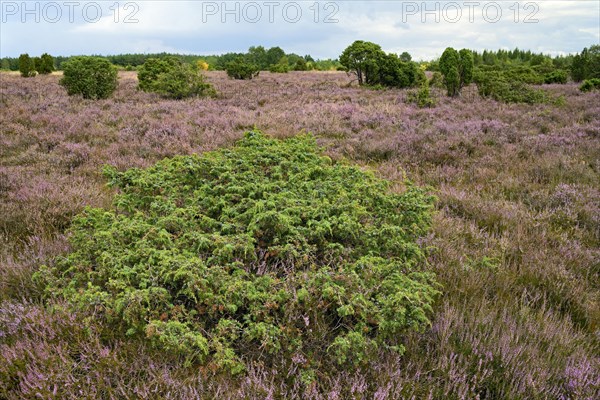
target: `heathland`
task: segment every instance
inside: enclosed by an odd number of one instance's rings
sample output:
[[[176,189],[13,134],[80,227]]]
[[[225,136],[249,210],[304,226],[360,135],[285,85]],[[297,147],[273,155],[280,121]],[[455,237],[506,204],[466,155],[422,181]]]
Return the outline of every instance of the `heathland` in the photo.
[[[210,71],[205,74],[218,93],[216,97],[170,100],[138,90],[135,72],[120,72],[117,91],[111,99],[91,100],[67,96],[56,73],[27,79],[8,73],[0,74],[0,397],[12,399],[139,398],[232,398],[399,399],[403,398],[598,399],[600,379],[600,91],[582,93],[575,83],[542,85],[550,95],[565,101],[539,104],[507,104],[479,97],[475,85],[466,86],[459,97],[447,97],[441,89],[431,88],[437,104],[431,108],[419,108],[408,101],[410,89],[375,90],[347,84],[351,79],[343,72],[290,72],[286,74],[261,73],[255,80],[229,80],[224,72]],[[433,306],[430,326],[420,332],[407,332],[402,339],[405,349],[403,356],[382,349],[378,358],[356,369],[323,371],[307,385],[299,378],[301,361],[282,371],[273,365],[249,362],[244,373],[235,376],[184,363],[177,356],[166,356],[141,338],[108,337],[100,322],[59,304],[48,305],[33,273],[70,252],[67,234],[74,217],[88,207],[112,208],[114,190],[108,187],[101,168],[108,164],[121,171],[135,167],[150,167],[166,157],[192,154],[230,147],[254,127],[273,138],[288,138],[303,132],[311,132],[330,159],[353,163],[392,183],[392,191],[403,192],[406,178],[437,196],[430,234],[418,242],[428,253],[427,269],[436,274],[441,293]]]

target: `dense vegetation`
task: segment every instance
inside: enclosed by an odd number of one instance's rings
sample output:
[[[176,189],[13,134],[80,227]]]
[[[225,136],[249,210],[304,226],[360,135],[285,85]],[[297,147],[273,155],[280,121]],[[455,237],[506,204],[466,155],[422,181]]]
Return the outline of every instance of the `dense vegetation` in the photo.
[[[357,168],[340,164],[318,154],[312,136],[299,136],[281,143],[253,130],[233,148],[202,155],[167,159],[146,170],[133,169],[122,173],[106,169],[111,185],[121,189],[114,202],[115,210],[88,209],[75,220],[72,231],[73,252],[57,264],[47,277],[48,290],[106,321],[108,329],[122,328],[129,336],[144,335],[161,348],[185,355],[187,362],[205,362],[236,374],[244,369],[244,358],[289,366],[295,356],[308,358],[301,367],[308,375],[316,367],[325,368],[334,363],[355,366],[369,362],[381,346],[403,353],[404,348],[398,337],[406,330],[425,328],[436,291],[430,274],[418,272],[425,256],[414,241],[428,232],[433,199],[411,184],[403,194],[391,194],[387,183]]]
[[[200,72],[197,64],[193,65],[187,64],[176,58],[171,57],[162,59],[149,59],[139,68],[138,73],[139,88],[144,91],[157,93],[166,98],[180,99],[192,97],[213,96],[216,92],[211,84],[207,83]]]
[[[258,76],[260,72],[260,68],[255,64],[241,56],[240,56],[227,63],[226,68],[227,75],[231,78],[241,80],[249,80],[254,78]]]
[[[357,40],[345,49],[339,58],[340,62],[347,70],[355,75],[359,85],[363,85],[404,88],[414,86],[425,79],[423,72],[419,69],[416,63],[410,61],[410,57],[404,59],[395,54],[386,54],[379,45],[371,42]]]
[[[176,101],[139,90],[135,73],[119,73],[118,88],[109,99],[90,100],[67,95],[55,73],[26,79],[4,72],[0,84],[0,396],[12,400],[44,398],[253,399],[464,399],[597,399],[600,383],[598,328],[600,321],[600,185],[600,90],[583,91],[571,80],[540,86],[545,101],[499,103],[494,96],[480,97],[475,85],[462,87],[461,96],[449,97],[440,72],[413,88],[374,90],[349,84],[346,72],[265,74],[253,81],[230,80],[224,72],[207,71],[204,77],[220,91],[217,97]],[[309,182],[332,178],[320,193],[339,200],[320,208],[331,211],[342,205],[354,208],[363,199],[403,198],[416,188],[406,184],[406,176],[420,186],[434,187],[437,198],[429,235],[407,241],[427,256],[414,270],[434,272],[441,286],[424,330],[399,329],[392,339],[382,336],[379,325],[359,312],[377,311],[381,304],[348,304],[354,293],[364,296],[371,282],[356,272],[359,261],[371,263],[372,271],[384,271],[388,261],[375,255],[339,260],[345,270],[331,270],[318,286],[327,313],[317,312],[315,281],[284,280],[278,275],[282,251],[261,253],[261,249],[279,246],[263,239],[241,255],[233,238],[244,235],[233,219],[252,199],[238,203],[247,188],[272,200],[254,214],[269,214],[271,205],[286,206],[297,196],[319,202],[327,197],[309,197],[303,185],[288,187],[273,168],[251,175],[253,161],[291,163],[282,153],[302,148],[310,166],[323,167]],[[514,57],[483,64],[474,53],[474,78],[499,76],[511,96],[544,83],[551,74],[571,73],[570,57],[526,57],[526,52],[516,52]],[[295,237],[294,211],[308,208],[300,201],[282,213],[286,220],[264,217],[253,226],[273,228],[267,239]],[[345,170],[386,189],[369,191],[369,196],[342,196],[338,179]],[[224,306],[190,311],[199,293],[212,294]],[[235,274],[216,276],[237,289],[221,294],[214,278],[220,260]],[[172,254],[212,232],[193,253],[196,265]],[[211,200],[212,220],[188,218],[188,211]],[[198,278],[185,269],[199,264],[200,284],[211,281],[210,292],[188,284]],[[275,282],[277,288],[313,288],[281,298],[266,283]],[[321,287],[346,288],[345,296],[328,301]],[[268,137],[297,138],[281,142],[256,134],[240,140],[251,127],[260,126]],[[301,130],[312,132],[327,156],[317,151],[310,136],[298,135]],[[239,176],[255,180],[252,185],[228,186]],[[216,174],[189,175],[188,165]],[[353,189],[362,187],[361,179],[345,179]],[[597,87],[597,78],[588,78],[581,87]],[[268,177],[280,187],[262,190]],[[223,315],[233,322],[219,326],[215,319]],[[235,326],[256,327],[246,336]],[[338,226],[348,221],[330,211]],[[317,318],[305,313],[312,301]],[[253,250],[257,260],[242,267]],[[175,278],[164,272],[170,269],[184,273]],[[315,330],[329,333],[320,340],[314,337]],[[98,165],[114,165],[101,175]],[[371,330],[360,338],[361,323]],[[287,337],[304,339],[286,346]],[[319,238],[311,229],[301,237]],[[430,291],[430,280],[416,287]],[[212,183],[194,191],[196,182]],[[326,227],[320,231],[328,241],[331,235]],[[145,258],[150,268],[142,268],[138,261]],[[159,283],[154,292],[144,282]],[[192,330],[203,323],[210,331]],[[272,268],[261,275],[260,264]],[[259,152],[263,145],[274,157]],[[397,58],[410,63],[409,54]],[[224,305],[238,305],[235,313]],[[74,281],[73,276],[96,280]],[[106,178],[116,186],[107,189]]]
[[[161,59],[175,57],[188,64],[195,64],[199,58],[206,62],[209,70],[225,70],[228,63],[239,57],[243,57],[250,63],[256,65],[259,70],[267,71],[274,65],[278,64],[283,57],[286,57],[289,69],[298,71],[311,70],[327,71],[331,70],[335,70],[341,65],[336,60],[328,59],[316,60],[309,55],[302,56],[292,53],[285,53],[280,47],[273,47],[267,50],[262,46],[251,46],[246,53],[227,53],[220,55],[204,55],[202,56],[194,55],[162,53],[146,54],[129,54],[109,55],[105,57],[109,61],[120,68],[128,70],[136,69],[143,64],[149,59],[156,58]],[[17,71],[19,68],[18,58],[5,57],[0,60],[0,69]],[[72,57],[57,56],[54,61],[58,70],[62,69],[62,63]]]
[[[117,70],[110,62],[103,58],[99,57],[76,57],[63,64],[63,76],[59,83],[65,87],[69,95],[74,95],[78,94],[87,99],[104,99],[110,97],[117,87]]]
[[[27,53],[19,55],[18,63],[20,75],[23,77],[32,77],[36,75],[35,62]]]

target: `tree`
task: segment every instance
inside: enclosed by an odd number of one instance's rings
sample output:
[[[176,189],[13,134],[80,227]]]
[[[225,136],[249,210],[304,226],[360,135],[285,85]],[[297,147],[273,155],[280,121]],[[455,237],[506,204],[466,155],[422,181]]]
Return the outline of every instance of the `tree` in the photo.
[[[305,71],[309,68],[308,67],[306,60],[303,58],[301,58],[297,60],[294,66],[294,70],[297,71]]]
[[[459,66],[460,82],[460,86],[461,88],[470,84],[473,80],[473,72],[474,64],[473,55],[471,51],[466,49],[461,49],[459,52],[460,62]]]
[[[117,68],[104,58],[98,57],[73,57],[62,64],[63,72],[63,77],[60,81],[60,84],[65,87],[69,95],[81,94],[84,98],[93,99],[99,99],[108,98],[117,89]]]
[[[242,80],[249,80],[254,78],[258,76],[260,71],[259,67],[249,62],[242,56],[240,56],[231,61],[227,63],[225,67],[227,74],[230,78]]]
[[[275,73],[285,73],[289,72],[290,67],[289,69],[288,59],[285,55],[275,64],[273,64],[269,67],[269,71]]]
[[[54,58],[50,55],[48,53],[44,53],[39,59],[39,65],[36,65],[36,69],[38,73],[43,74],[49,74],[53,71],[55,70],[54,63]]]
[[[406,51],[399,55],[400,60],[404,62],[408,62],[412,61],[412,59],[411,55],[407,52]]]
[[[284,51],[279,47],[271,47],[266,53],[266,58],[267,64],[265,69],[266,69],[272,65],[278,63],[281,59],[283,57],[286,55]],[[262,67],[261,70],[263,69]]]
[[[32,77],[36,75],[35,64],[34,60],[26,53],[19,55],[19,70],[22,77]]]
[[[351,72],[356,74],[359,85],[362,85],[366,83],[370,84],[373,80],[373,76],[377,74],[377,61],[385,57],[385,54],[379,45],[375,44],[375,43],[358,40],[344,50],[339,59],[340,63]]]
[[[573,58],[571,69],[571,73],[572,79],[576,82],[580,82],[584,80],[587,74],[587,68],[586,63],[587,59],[585,58],[584,53],[588,50],[584,48],[582,54],[576,54]]]
[[[267,70],[270,64],[268,59],[267,52],[263,46],[251,46],[248,51],[247,58],[250,63],[258,66],[261,70]]]
[[[449,96],[453,97],[458,95],[460,86],[459,61],[459,53],[453,48],[450,47],[445,49],[440,59],[439,64],[440,70],[444,78],[444,82],[446,86],[448,95]]]
[[[150,58],[140,67],[138,72],[139,88],[144,91],[157,93],[163,97],[167,98],[180,99],[198,96],[212,96],[217,93],[209,83],[205,82],[197,64],[192,65],[185,63],[178,59],[173,57],[162,59]]]
[[[419,71],[417,65],[412,62],[404,62],[397,55],[392,53],[388,54],[382,53],[376,61],[376,73],[370,75],[367,83],[373,85],[379,84],[384,86],[402,88],[415,86],[419,77]]]
[[[448,46],[441,57],[439,63],[439,67],[444,79],[447,90],[448,96],[454,97],[459,95],[462,87],[471,83],[473,78],[473,56],[470,50],[463,49],[459,52]]]

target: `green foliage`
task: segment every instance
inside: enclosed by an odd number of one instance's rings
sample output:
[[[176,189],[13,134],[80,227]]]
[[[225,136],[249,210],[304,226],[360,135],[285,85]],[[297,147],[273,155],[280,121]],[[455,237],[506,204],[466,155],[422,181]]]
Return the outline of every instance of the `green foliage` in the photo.
[[[439,88],[443,88],[444,86],[443,77],[441,73],[437,71],[435,71],[429,81],[429,86],[432,87]]]
[[[583,92],[588,92],[594,90],[599,90],[600,88],[600,78],[591,78],[593,79],[586,80],[580,85],[579,89]]]
[[[374,73],[370,74],[367,83],[371,85],[381,85],[387,87],[393,87],[402,88],[414,86],[420,78],[424,79],[424,73],[420,71],[416,63],[403,61],[395,54],[386,54],[382,53],[376,61],[375,66]]]
[[[37,64],[36,65],[36,69],[39,74],[49,74],[53,71],[55,70],[54,63],[54,58],[50,55],[48,53],[44,53],[39,59],[39,63]]]
[[[375,43],[358,40],[344,50],[340,58],[340,62],[346,70],[356,75],[359,85],[364,85],[388,87],[397,87],[401,88],[413,86],[418,83],[420,78],[419,73],[420,71],[416,63],[409,61],[405,61],[411,57],[405,52],[401,58],[394,54],[387,54]]]
[[[386,55],[378,44],[373,43],[360,40],[357,40],[344,50],[339,59],[340,63],[350,71],[355,74],[356,74],[359,85],[370,84],[375,80],[373,77],[377,71],[377,61]]]
[[[283,56],[279,61],[279,62],[270,66],[269,71],[273,73],[285,73],[289,72],[290,68],[289,66],[287,57]]]
[[[422,270],[426,257],[415,241],[430,229],[433,197],[407,182],[402,194],[391,192],[389,183],[359,168],[339,163],[320,155],[313,136],[302,135],[283,141],[273,140],[254,130],[233,148],[197,155],[168,158],[147,169],[131,169],[121,173],[108,166],[104,171],[112,187],[120,188],[111,210],[89,208],[75,219],[71,231],[72,252],[50,268],[44,267],[37,275],[49,294],[63,299],[103,320],[112,331],[147,338],[159,348],[185,357],[187,363],[195,362],[235,373],[243,371],[242,359],[291,362],[296,354],[311,361],[298,366],[308,371],[337,364],[358,365],[366,362],[382,347],[402,352],[401,333],[426,328],[437,290],[433,275]]]
[[[117,87],[117,68],[111,64],[108,60],[98,57],[74,57],[62,64],[63,72],[63,77],[60,81],[60,84],[65,87],[69,95],[81,94],[84,98],[93,99],[101,99],[110,97]]]
[[[20,73],[22,77],[32,77],[36,75],[35,65],[35,61],[26,53],[19,55],[18,65]]]
[[[148,59],[139,69],[138,75],[139,87],[141,90],[158,93],[163,97],[177,99],[199,96],[214,96],[216,92],[211,84],[205,82],[203,76],[196,65],[185,64],[175,58],[167,58],[163,59]]]
[[[600,45],[594,45],[589,48],[584,48],[581,53],[574,56],[571,66],[571,75],[574,81],[579,82],[587,79],[600,78]]]
[[[475,79],[479,94],[483,97],[490,97],[498,101],[509,103],[527,103],[529,104],[544,103],[551,101],[545,91],[532,89],[523,82],[512,80],[502,73],[493,71],[494,72],[477,72]]]
[[[238,57],[228,63],[227,63],[225,68],[228,76],[231,78],[242,80],[249,80],[254,78],[258,76],[260,71],[259,67],[245,60],[244,57]]]
[[[303,58],[299,58],[294,65],[294,70],[297,71],[307,71],[308,69],[308,65],[305,59]]]
[[[429,88],[429,83],[426,79],[421,85],[421,88],[416,92],[409,92],[407,96],[407,102],[415,104],[420,108],[430,108],[435,106],[435,100],[431,96]]]
[[[444,79],[447,90],[448,96],[454,97],[459,95],[462,87],[471,83],[473,78],[473,55],[471,51],[466,49],[463,49],[459,52],[452,48],[446,48],[439,61],[439,67]]]
[[[460,61],[459,66],[459,73],[461,81],[461,88],[472,83],[473,79],[473,72],[474,66],[473,55],[471,51],[466,49],[461,49],[459,52]]]
[[[556,70],[554,71],[546,74],[544,78],[544,83],[548,84],[555,83],[563,84],[567,83],[568,75],[567,77],[567,72],[563,70]]]

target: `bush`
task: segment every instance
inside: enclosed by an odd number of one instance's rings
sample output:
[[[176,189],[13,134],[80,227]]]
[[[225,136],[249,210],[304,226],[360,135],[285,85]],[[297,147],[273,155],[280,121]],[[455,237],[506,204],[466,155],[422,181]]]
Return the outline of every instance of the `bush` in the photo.
[[[273,64],[269,67],[269,71],[272,73],[288,73],[289,71],[289,67],[287,64],[277,63],[278,64]]]
[[[300,58],[295,62],[294,66],[294,70],[297,71],[307,71],[308,69],[308,65],[305,59],[304,58]]]
[[[437,71],[435,71],[432,75],[431,79],[429,81],[429,86],[432,87],[439,88],[443,88],[444,86],[443,77],[441,73]]]
[[[595,89],[600,89],[600,79],[598,78],[595,78],[591,79],[582,81],[584,82],[580,85],[579,89],[583,92],[587,92],[591,91]]]
[[[35,65],[35,61],[26,53],[20,55],[18,60],[19,70],[22,77],[32,77],[36,75]]]
[[[426,259],[416,240],[429,231],[433,198],[408,182],[402,195],[390,191],[390,184],[359,168],[339,163],[320,155],[313,136],[303,134],[285,141],[274,140],[252,131],[233,148],[202,154],[165,159],[147,170],[133,169],[120,173],[112,168],[104,169],[112,187],[120,188],[112,209],[88,209],[74,220],[71,232],[72,252],[50,268],[44,267],[36,277],[46,284],[47,293],[67,300],[74,307],[93,312],[93,319],[102,318],[112,332],[147,338],[159,349],[185,357],[188,363],[202,363],[211,368],[241,373],[244,359],[292,365],[294,358],[308,359],[296,367],[312,370],[342,363],[349,367],[368,362],[379,348],[402,352],[401,333],[426,327],[436,289],[432,274],[420,270]]]
[[[249,80],[254,78],[258,76],[260,71],[257,65],[247,62],[243,57],[239,57],[234,60],[227,63],[225,67],[227,74],[230,78],[242,80]]]
[[[457,51],[450,47],[446,48],[439,61],[439,67],[442,74],[447,91],[448,96],[455,97],[459,95],[462,88],[472,82],[473,76],[473,65],[474,63],[473,56],[470,50],[464,49]]]
[[[163,59],[149,58],[139,69],[138,74],[139,88],[144,91],[157,93],[163,97],[167,98],[180,99],[198,96],[214,96],[216,92],[211,84],[205,82],[203,76],[195,65],[184,64],[179,60],[172,57]]]
[[[430,108],[435,106],[435,101],[432,97],[429,89],[429,85],[428,80],[421,84],[421,88],[416,92],[409,92],[407,96],[406,102],[416,104],[420,108]]]
[[[562,84],[566,84],[568,76],[566,71],[562,70],[557,70],[552,72],[545,75],[544,79],[544,83],[549,84],[555,83]]]
[[[39,62],[36,65],[36,69],[39,74],[49,74],[53,71],[55,70],[54,63],[54,58],[50,55],[46,53],[45,53],[39,58]]]
[[[522,82],[511,80],[501,73],[497,72],[489,72],[485,73],[479,72],[476,76],[475,80],[477,85],[479,94],[483,97],[490,97],[498,101],[509,103],[525,103],[532,104],[549,102],[550,100],[545,91],[532,89]]]
[[[74,57],[63,63],[62,62],[63,76],[59,83],[65,87],[69,95],[81,94],[84,98],[91,99],[101,99],[110,97],[117,87],[117,68],[111,64],[108,60],[98,57]]]

